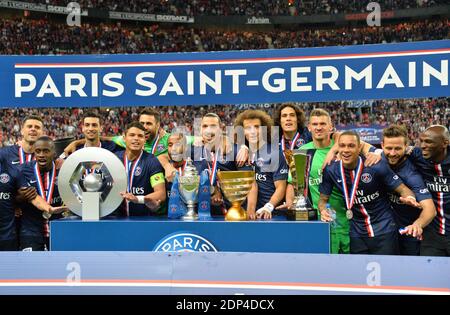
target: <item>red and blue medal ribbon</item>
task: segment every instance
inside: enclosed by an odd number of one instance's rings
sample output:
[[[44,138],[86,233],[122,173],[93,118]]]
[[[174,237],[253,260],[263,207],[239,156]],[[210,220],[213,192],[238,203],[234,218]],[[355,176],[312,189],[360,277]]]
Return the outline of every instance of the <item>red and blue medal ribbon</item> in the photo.
[[[157,135],[152,147],[151,152],[154,156],[157,148],[157,145],[159,141],[160,136],[159,133],[159,129],[157,132]]]
[[[125,151],[124,154],[124,159],[123,157],[124,165],[126,170],[127,178],[127,192],[132,193],[133,182],[134,178],[135,171],[142,156],[143,152],[142,150],[138,158],[133,162],[128,160],[126,153]],[[129,203],[127,200],[126,204],[126,208],[127,216],[129,216]]]
[[[346,183],[344,166],[342,161],[340,161],[340,169],[342,184],[343,191],[347,209],[350,210],[352,209],[356,196],[357,189],[360,181],[361,175],[363,168],[363,162],[361,158],[362,157],[358,157],[358,163],[356,169],[356,174],[352,180],[351,179],[352,185],[350,194],[349,196],[349,191],[347,187],[347,183]]]
[[[217,167],[218,159],[220,152],[220,148],[216,150],[215,154],[212,152],[210,152],[212,161],[212,166],[210,167],[208,162],[208,165],[210,173],[210,183],[212,187],[214,184],[217,172]]]
[[[33,154],[32,153],[28,154],[24,151],[22,146],[19,146],[18,153],[19,157],[19,161],[21,165],[25,163],[26,163],[30,162],[33,158]]]
[[[128,160],[128,159],[125,152],[124,155],[124,164],[126,169],[127,179],[127,191],[130,192],[131,192],[133,184],[134,176],[135,171],[142,156],[143,152],[141,152],[138,158],[133,162]]]
[[[292,140],[289,147],[290,150],[294,150],[297,141],[300,137],[300,133],[297,131]],[[282,149],[283,153],[286,149],[286,140],[284,136],[283,134],[281,142]]]
[[[50,172],[46,172],[44,182],[42,179],[38,164],[36,162],[34,169],[35,176],[37,181],[38,188],[38,192],[41,197],[45,199],[47,203],[51,205],[54,190],[56,175],[56,169],[55,164],[56,163],[52,162],[52,168]]]

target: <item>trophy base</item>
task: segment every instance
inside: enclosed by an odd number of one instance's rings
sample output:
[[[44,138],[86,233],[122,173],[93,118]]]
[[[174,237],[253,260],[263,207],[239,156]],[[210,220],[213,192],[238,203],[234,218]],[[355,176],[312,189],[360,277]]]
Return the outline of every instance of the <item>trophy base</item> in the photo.
[[[232,203],[232,207],[229,209],[228,210],[226,215],[225,216],[225,220],[228,221],[246,221],[247,219],[247,215],[246,211],[242,208],[239,202],[235,203]]]
[[[293,221],[309,221],[309,211],[305,210],[307,211],[301,210],[303,211],[293,210],[287,210],[286,212],[286,216],[288,220]]]
[[[193,214],[188,213],[181,217],[181,220],[187,221],[191,221],[198,220],[198,214],[194,212]]]

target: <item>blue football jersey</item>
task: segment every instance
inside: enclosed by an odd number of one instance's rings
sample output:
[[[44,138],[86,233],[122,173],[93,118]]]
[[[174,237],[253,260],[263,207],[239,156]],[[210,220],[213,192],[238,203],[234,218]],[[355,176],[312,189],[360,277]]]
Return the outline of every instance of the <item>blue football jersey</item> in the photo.
[[[405,185],[413,191],[418,202],[432,198],[430,193],[424,183],[422,177],[410,160],[406,159],[398,165],[390,168],[401,178]],[[399,227],[405,227],[412,224],[420,215],[422,210],[418,208],[406,205],[400,201],[400,195],[395,192],[389,192],[389,196],[394,212],[394,217]]]
[[[294,135],[294,138],[290,140],[284,139],[284,138],[281,132],[279,142],[280,148],[290,149],[294,150],[298,149],[305,144],[310,142],[314,139],[312,139],[312,135],[308,129],[308,128],[305,127],[297,131],[296,135]]]
[[[211,174],[214,165],[213,161],[216,157],[215,152],[212,152],[204,146],[198,147],[192,146],[191,157],[194,162],[194,166],[199,170],[200,168],[199,174],[205,169],[209,169]],[[235,171],[240,170],[251,169],[251,167],[247,165],[240,168],[239,169],[236,163],[236,156],[239,151],[239,147],[234,143],[233,148],[230,152],[224,153],[221,150],[217,156],[217,171]],[[231,203],[224,197],[224,206],[211,205],[211,215],[224,215],[227,208],[231,207]],[[218,181],[217,174],[213,181],[212,185],[217,187],[217,179]]]
[[[252,165],[255,172],[258,189],[257,205],[256,209],[263,207],[270,199],[276,190],[275,185],[275,181],[283,180],[287,181],[288,175],[288,166],[281,150],[278,145],[274,151],[271,145],[264,144],[251,158],[252,160]]]
[[[128,167],[130,170],[130,174],[128,174],[128,181],[132,176],[132,184],[129,191],[134,195],[139,196],[144,196],[153,192],[154,191],[151,185],[151,177],[155,175],[161,176],[160,180],[164,181],[164,170],[156,157],[152,154],[143,151],[141,157],[136,165],[131,165]],[[121,215],[126,216],[146,216],[160,214],[151,211],[145,204],[140,204],[129,202],[128,205],[128,214],[126,211],[126,201],[124,201],[121,206]],[[124,157],[125,151],[118,151],[116,154],[121,161],[124,161]]]
[[[107,150],[113,152],[113,153],[118,152],[123,150],[123,148],[122,148],[112,141],[101,140],[100,142],[100,146],[99,147]],[[76,147],[76,151],[85,147],[84,144],[83,145],[79,145]]]
[[[388,163],[382,159],[379,163],[370,167],[363,166],[359,183],[356,193],[355,201],[352,207],[353,215],[350,226],[350,237],[375,237],[395,230],[397,227],[394,220],[392,208],[387,193],[397,188],[402,182],[400,178],[389,168]],[[341,175],[341,165],[340,161],[334,161],[328,166],[324,170],[322,182],[319,189],[320,193],[327,195],[331,195],[333,187],[337,187],[344,197],[344,190]],[[345,176],[345,180],[348,188],[349,196],[352,188],[352,181],[355,175],[355,170],[349,170],[344,168]],[[361,162],[364,163],[364,157]]]
[[[0,164],[4,165],[8,170],[12,169],[16,171],[20,171],[22,166],[23,165],[30,162],[34,159],[34,153],[25,153],[22,147],[18,145],[5,146],[7,147],[0,148]]]
[[[12,240],[17,237],[16,233],[15,220],[15,198],[17,190],[21,187],[25,185],[23,178],[17,171],[13,170],[9,170],[4,166],[0,166],[0,240],[4,241],[7,240]]]
[[[52,171],[43,173],[40,173],[40,179],[36,173],[36,161],[32,161],[24,166],[22,170],[22,175],[26,182],[26,186],[30,186],[35,187],[38,194],[45,199],[49,198],[48,203],[53,206],[62,206],[62,200],[59,194],[57,177],[58,179],[59,170],[55,170],[55,177],[53,183],[53,190],[51,186]],[[49,236],[49,232],[48,221],[41,216],[43,212],[35,207],[30,203],[24,203],[20,205],[22,210],[21,225],[21,236],[27,236],[38,237]],[[39,182],[41,182],[44,196],[40,193]],[[55,215],[51,218],[54,219],[61,217],[61,215]]]
[[[416,167],[422,176],[427,188],[430,192],[436,207],[437,214],[430,225],[438,233],[442,235],[448,235],[450,232],[450,146],[447,150],[447,155],[444,160],[439,163],[426,159],[423,157],[421,149],[416,147],[408,157]]]

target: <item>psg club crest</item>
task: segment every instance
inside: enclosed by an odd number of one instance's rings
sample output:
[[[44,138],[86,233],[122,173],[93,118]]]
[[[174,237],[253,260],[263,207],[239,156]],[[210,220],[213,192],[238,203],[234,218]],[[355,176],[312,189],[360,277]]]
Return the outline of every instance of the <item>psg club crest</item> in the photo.
[[[165,148],[163,144],[158,144],[157,147],[157,151],[163,151]]]
[[[361,180],[365,183],[370,183],[372,181],[372,177],[369,173],[365,173],[361,175]]]
[[[2,173],[0,176],[0,182],[4,184],[8,183],[10,179],[9,175],[5,173]]]
[[[177,206],[176,205],[172,205],[170,208],[170,211],[173,213],[177,211]]]
[[[134,174],[135,176],[139,176],[140,175],[142,171],[141,167],[137,166]]]
[[[262,167],[264,164],[264,160],[263,158],[259,158],[256,160],[256,164],[258,167]]]
[[[214,245],[210,241],[199,235],[193,233],[187,232],[175,232],[163,238],[155,247],[152,251],[159,252],[216,252],[218,251]]]
[[[205,201],[203,201],[202,203],[201,201],[200,208],[204,210],[208,209],[208,203]]]
[[[305,141],[304,140],[300,138],[300,139],[297,140],[295,144],[296,147],[299,147],[305,144]]]

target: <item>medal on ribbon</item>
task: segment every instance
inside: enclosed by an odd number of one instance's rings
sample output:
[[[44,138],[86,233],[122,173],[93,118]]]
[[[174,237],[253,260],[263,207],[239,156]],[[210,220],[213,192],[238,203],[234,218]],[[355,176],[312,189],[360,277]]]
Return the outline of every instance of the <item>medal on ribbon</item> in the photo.
[[[142,156],[143,152],[142,150],[138,158],[133,162],[128,160],[126,153],[125,151],[124,154],[124,163],[126,171],[127,177],[127,192],[132,193],[133,182],[134,178],[135,171]],[[126,204],[126,213],[128,217],[129,215],[129,202],[127,199]]]
[[[210,152],[212,161],[212,167],[208,162],[208,166],[210,173],[210,185],[213,186],[214,184],[217,172],[217,169],[218,157],[220,153],[220,149],[217,149],[215,153]]]
[[[39,168],[37,162],[34,167],[34,171],[39,194],[47,203],[51,205],[54,190],[56,175],[56,169],[55,164],[56,163],[52,162],[52,167],[51,171],[45,173],[45,180],[43,181]],[[49,213],[44,211],[42,215],[47,221],[51,217],[51,213]]]
[[[350,187],[351,191],[349,192],[347,185],[343,163],[344,162],[340,161],[340,173],[342,182],[342,186],[345,200],[347,209],[346,214],[347,219],[352,220],[353,216],[352,208],[356,198],[356,194],[360,179],[363,168],[363,163],[361,157],[358,157],[358,163],[356,169],[356,173],[353,177],[355,171],[351,169],[351,182],[352,186]]]

